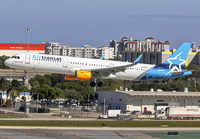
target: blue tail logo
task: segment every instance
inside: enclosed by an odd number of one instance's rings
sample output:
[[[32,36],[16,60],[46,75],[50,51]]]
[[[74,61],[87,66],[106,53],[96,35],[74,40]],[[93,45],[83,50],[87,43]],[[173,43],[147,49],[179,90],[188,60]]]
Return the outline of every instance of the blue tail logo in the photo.
[[[183,69],[185,65],[186,60],[191,46],[191,43],[183,43],[166,61],[162,64],[158,65],[154,67],[145,74],[141,79],[142,80],[165,79],[175,78],[184,76],[191,75],[192,72],[187,70]]]
[[[173,71],[182,71],[183,67],[184,68],[187,57],[191,46],[191,43],[183,43],[170,57],[162,64],[158,66],[161,66],[167,68],[169,68],[169,72],[166,75]]]

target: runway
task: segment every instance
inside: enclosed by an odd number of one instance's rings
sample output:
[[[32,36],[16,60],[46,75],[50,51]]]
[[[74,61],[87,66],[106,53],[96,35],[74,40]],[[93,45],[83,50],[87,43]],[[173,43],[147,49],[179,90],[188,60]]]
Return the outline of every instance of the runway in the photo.
[[[21,127],[2,127],[1,125],[0,130],[0,139],[33,139],[31,138],[37,139],[41,139],[39,138],[46,139],[64,138],[67,139],[120,139],[124,138],[139,139],[147,139],[170,138],[174,138],[178,139],[179,138],[183,139],[200,138],[200,128],[109,128],[105,127],[99,128],[88,128],[82,127],[78,128],[70,127]],[[179,135],[169,136],[166,134],[170,131],[178,131]]]

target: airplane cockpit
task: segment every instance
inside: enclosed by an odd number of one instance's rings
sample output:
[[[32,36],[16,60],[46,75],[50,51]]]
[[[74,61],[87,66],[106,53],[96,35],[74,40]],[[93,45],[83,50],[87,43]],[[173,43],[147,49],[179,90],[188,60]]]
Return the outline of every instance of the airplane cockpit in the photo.
[[[21,58],[18,56],[13,56],[10,58],[19,59]]]

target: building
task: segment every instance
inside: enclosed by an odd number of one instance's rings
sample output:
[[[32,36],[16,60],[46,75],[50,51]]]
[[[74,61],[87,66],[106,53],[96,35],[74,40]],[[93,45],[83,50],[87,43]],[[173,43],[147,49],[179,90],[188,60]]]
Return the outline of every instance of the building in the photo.
[[[83,47],[76,47],[70,48],[71,50],[71,55],[69,56],[75,57],[88,58],[92,58],[96,57],[96,48],[94,48],[89,45],[83,45]]]
[[[120,40],[122,41],[110,40],[110,41],[109,47],[114,48],[114,55],[118,57],[121,57],[124,51],[125,52],[147,52],[145,51],[152,52],[160,52],[164,51],[168,52],[169,50],[169,41],[161,42],[159,39],[157,43],[154,38],[150,37],[146,38],[144,41],[138,40],[132,40],[132,37],[129,38],[129,39],[126,37],[124,37]]]
[[[60,55],[76,57],[87,58],[99,58],[103,56],[104,54],[104,59],[119,59],[123,61],[134,62],[137,58],[139,55],[143,54],[143,56],[140,61],[140,63],[153,64],[157,65],[161,64],[170,57],[170,55],[177,49],[173,49],[171,52],[169,49],[169,41],[167,41],[163,42],[159,40],[156,42],[154,38],[150,37],[149,37],[142,41],[140,40],[133,40],[130,36],[129,40],[127,37],[122,37],[121,41],[111,40],[109,44],[110,47],[105,47],[107,46],[102,47],[94,48],[89,45],[83,45],[83,47],[73,47],[66,45],[62,45],[62,47],[59,43],[47,42],[46,45],[46,53],[54,55]],[[185,64],[186,66],[194,64],[200,66],[200,52],[198,52],[198,47],[197,47],[195,42],[193,42],[188,57]]]
[[[8,98],[9,100],[10,98],[10,96],[7,96],[7,95],[6,91],[0,91],[0,100],[1,98],[4,104]],[[24,97],[24,93],[22,93],[24,92],[20,93],[20,96],[15,98],[15,100],[13,101],[18,102],[23,101],[22,97],[23,98]],[[28,92],[26,92],[25,95],[26,101],[28,102],[32,100],[32,95]]]
[[[200,107],[200,92],[188,92],[186,88],[184,92],[174,92],[176,91],[170,92],[160,90],[154,91],[155,90],[147,91],[127,91],[129,90],[123,91],[98,91],[98,100],[101,105],[105,104],[104,103],[104,99],[106,100],[105,102],[106,106],[110,108],[111,109],[120,109],[123,111],[132,111],[130,112],[137,110],[141,112],[142,113],[145,111],[152,111],[153,114],[155,111],[155,105],[159,104],[161,103],[170,105],[171,104],[179,104],[180,107],[196,107],[194,108]]]
[[[98,47],[97,50],[97,56],[98,58],[103,56],[104,54],[104,59],[114,59],[114,48],[112,48],[104,46],[105,47]]]
[[[195,42],[192,42],[191,48],[192,50],[192,52],[197,52],[198,51],[198,47],[197,47]]]
[[[91,45],[83,45],[83,47],[74,47],[66,45],[60,45],[60,44],[56,42],[57,43],[51,42],[47,42],[46,45],[46,51],[45,53],[53,55],[57,55],[70,56],[74,57],[89,58],[99,58],[103,56],[101,55],[104,55],[104,59],[113,59],[114,57],[114,48],[102,47],[95,48],[90,46]]]
[[[172,54],[174,53],[176,49],[173,49],[172,52],[136,52],[132,51],[134,52],[127,51],[122,53],[122,61],[125,61],[134,62],[140,54],[143,54],[142,59],[141,57],[140,63],[153,64],[157,65],[161,64],[168,59],[171,55]],[[200,52],[189,52],[188,57],[185,64],[187,66],[195,64],[199,66],[200,66]]]
[[[110,42],[110,47],[115,47],[115,55],[117,51],[120,56],[122,61],[134,62],[136,60],[139,55],[143,54],[143,57],[141,58],[140,63],[151,64],[153,64],[157,65],[161,64],[165,61],[177,50],[175,49],[169,50],[169,41],[161,42],[162,41],[155,42],[155,39],[151,37],[146,38],[145,41],[140,41],[134,40],[133,42],[132,38],[128,39],[129,38],[124,37],[121,42],[116,42],[115,40],[111,41]],[[194,64],[200,66],[200,55],[196,46],[196,44],[197,43],[193,42],[192,43],[191,49],[188,55],[188,58],[185,65],[188,66]],[[130,45],[130,44],[134,44],[135,45]]]
[[[4,55],[12,57],[10,56],[14,56],[12,55],[19,53],[27,53],[28,49],[28,44],[14,43],[0,43],[0,56]],[[29,44],[29,52],[32,53],[45,53],[45,44]]]
[[[30,102],[32,100],[32,96],[31,93],[27,92],[25,92],[25,96],[23,92],[19,94],[21,95],[18,97],[17,96],[15,100],[16,102],[25,101],[21,98],[25,97],[26,98],[26,102]]]
[[[7,95],[6,91],[0,91],[0,99],[1,99],[3,103],[5,103],[7,99]],[[9,98],[10,98],[10,97],[9,96]]]

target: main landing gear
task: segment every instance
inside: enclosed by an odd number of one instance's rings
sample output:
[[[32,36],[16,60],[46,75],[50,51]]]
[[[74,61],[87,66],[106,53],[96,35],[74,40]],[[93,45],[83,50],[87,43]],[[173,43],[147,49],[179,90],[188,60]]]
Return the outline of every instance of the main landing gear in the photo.
[[[96,85],[96,83],[94,82],[90,82],[90,84],[88,84],[92,87],[95,87]]]
[[[91,81],[90,84],[91,87],[96,87],[94,86],[98,85],[98,87],[102,87],[103,86],[103,82],[101,81],[97,83],[95,81]]]
[[[101,81],[97,83],[98,87],[103,87],[103,82]]]

